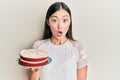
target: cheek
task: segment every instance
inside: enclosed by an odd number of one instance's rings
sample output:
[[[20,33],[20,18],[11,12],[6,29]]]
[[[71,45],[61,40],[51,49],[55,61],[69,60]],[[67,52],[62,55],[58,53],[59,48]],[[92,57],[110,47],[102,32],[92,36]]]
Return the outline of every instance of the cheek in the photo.
[[[63,32],[64,30],[64,35],[66,35],[68,31],[69,27],[70,26],[68,26],[64,27],[64,28]]]
[[[70,26],[70,23],[69,23],[65,26],[64,30],[67,32]]]
[[[69,27],[66,27],[64,30],[67,34]]]
[[[56,26],[52,24],[50,24],[50,29],[52,33],[55,33],[56,29]]]

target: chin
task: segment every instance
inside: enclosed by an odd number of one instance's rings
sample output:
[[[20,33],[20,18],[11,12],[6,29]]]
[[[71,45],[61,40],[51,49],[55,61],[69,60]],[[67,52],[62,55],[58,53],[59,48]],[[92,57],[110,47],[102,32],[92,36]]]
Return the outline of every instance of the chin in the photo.
[[[64,37],[54,36],[53,38],[58,40],[63,38]]]
[[[57,40],[61,40],[65,38],[66,37],[60,36],[62,37],[56,37]]]

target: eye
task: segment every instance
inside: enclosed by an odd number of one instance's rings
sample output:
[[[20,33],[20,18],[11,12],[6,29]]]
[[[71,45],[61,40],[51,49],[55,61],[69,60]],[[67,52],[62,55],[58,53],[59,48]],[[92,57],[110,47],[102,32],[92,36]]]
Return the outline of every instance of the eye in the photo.
[[[64,23],[68,21],[68,19],[64,19],[63,21]]]
[[[57,20],[55,19],[50,20],[53,22],[57,22]]]

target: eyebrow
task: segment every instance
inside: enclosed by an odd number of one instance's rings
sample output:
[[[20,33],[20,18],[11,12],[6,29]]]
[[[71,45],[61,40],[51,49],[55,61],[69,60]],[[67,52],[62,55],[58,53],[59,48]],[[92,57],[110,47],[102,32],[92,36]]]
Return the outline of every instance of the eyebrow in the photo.
[[[52,17],[51,15],[51,19],[53,17],[59,18],[58,17],[53,15]],[[63,15],[65,16],[61,16],[64,17],[68,17],[68,15]]]
[[[64,15],[63,17],[68,17],[68,15]]]

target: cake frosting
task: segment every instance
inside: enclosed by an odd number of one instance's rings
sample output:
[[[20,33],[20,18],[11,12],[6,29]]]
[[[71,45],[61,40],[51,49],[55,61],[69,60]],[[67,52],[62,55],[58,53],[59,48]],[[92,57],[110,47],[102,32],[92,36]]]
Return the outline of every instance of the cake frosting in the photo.
[[[41,51],[42,50],[32,49],[25,49],[27,50],[22,50],[20,53],[19,65],[20,64],[24,66],[40,66],[44,65],[48,63],[48,56],[47,52]]]

